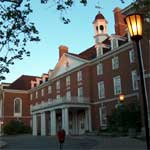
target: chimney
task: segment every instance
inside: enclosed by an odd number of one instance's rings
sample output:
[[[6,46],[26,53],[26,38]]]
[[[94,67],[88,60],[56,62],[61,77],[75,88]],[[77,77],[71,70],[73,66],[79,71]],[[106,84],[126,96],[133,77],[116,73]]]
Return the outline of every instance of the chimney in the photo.
[[[124,21],[124,17],[126,16],[121,13],[121,9],[117,7],[112,11],[114,11],[115,25],[115,33],[118,35],[122,36],[127,32],[125,32],[127,27]]]
[[[64,53],[68,53],[68,47],[63,45],[60,45],[59,48],[59,60],[61,58]]]

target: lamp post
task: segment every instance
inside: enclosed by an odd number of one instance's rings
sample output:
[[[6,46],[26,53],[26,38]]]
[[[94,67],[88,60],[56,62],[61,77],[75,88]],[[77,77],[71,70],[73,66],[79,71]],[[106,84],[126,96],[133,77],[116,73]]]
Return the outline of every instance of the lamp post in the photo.
[[[140,14],[131,14],[125,17],[125,23],[127,24],[130,35],[132,40],[135,41],[137,50],[137,54],[139,63],[139,72],[140,78],[141,90],[143,101],[144,120],[145,127],[146,137],[147,150],[150,150],[149,136],[149,132],[148,117],[148,106],[146,91],[146,85],[144,77],[144,73],[143,64],[142,53],[140,47],[140,41],[142,38],[142,18]]]

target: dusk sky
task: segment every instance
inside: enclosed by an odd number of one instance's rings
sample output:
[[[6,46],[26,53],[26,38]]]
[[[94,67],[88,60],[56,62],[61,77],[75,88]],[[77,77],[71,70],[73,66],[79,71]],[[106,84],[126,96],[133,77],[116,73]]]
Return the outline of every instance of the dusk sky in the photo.
[[[114,23],[113,8],[118,7],[123,8],[130,4],[134,0],[126,0],[123,5],[120,0],[88,0],[88,5],[85,7],[80,4],[80,6],[77,1],[74,5],[66,14],[71,20],[70,24],[66,25],[61,22],[59,12],[55,11],[55,7],[53,4],[49,3],[45,5],[40,4],[40,0],[32,0],[33,13],[30,18],[33,23],[34,21],[38,30],[39,30],[41,41],[37,43],[32,43],[27,46],[31,53],[31,57],[26,57],[21,61],[17,61],[14,65],[10,67],[10,73],[5,75],[6,79],[1,82],[12,82],[22,75],[31,75],[40,76],[44,73],[47,73],[49,69],[53,69],[58,61],[59,52],[57,48],[61,45],[65,45],[69,47],[69,52],[74,53],[79,53],[94,45],[94,40],[93,36],[94,36],[93,24],[92,23],[98,11],[95,7],[98,1],[100,2],[100,6],[102,7],[101,12],[105,17],[108,22],[108,33],[109,35],[114,33]]]

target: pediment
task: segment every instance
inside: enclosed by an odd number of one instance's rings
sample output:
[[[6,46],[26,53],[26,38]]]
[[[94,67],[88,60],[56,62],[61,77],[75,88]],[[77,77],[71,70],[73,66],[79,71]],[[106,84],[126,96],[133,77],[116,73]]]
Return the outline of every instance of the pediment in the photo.
[[[51,78],[54,78],[63,74],[76,68],[88,62],[87,60],[80,58],[76,56],[74,56],[70,54],[65,53],[58,62],[55,67],[52,75]]]

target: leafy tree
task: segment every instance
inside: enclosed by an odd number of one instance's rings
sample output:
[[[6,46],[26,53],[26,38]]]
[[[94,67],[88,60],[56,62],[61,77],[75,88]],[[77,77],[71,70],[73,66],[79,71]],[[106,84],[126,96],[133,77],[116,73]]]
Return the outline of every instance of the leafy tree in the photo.
[[[29,56],[30,52],[26,49],[26,45],[28,42],[39,41],[38,32],[34,24],[34,23],[29,21],[29,16],[32,12],[32,10],[30,6],[31,1],[29,0],[0,0],[0,80],[1,80],[5,79],[4,74],[9,72],[9,66],[14,64],[15,61],[23,59],[24,56]],[[65,16],[66,11],[70,8],[74,6],[75,0],[53,0],[54,5],[55,3],[56,11],[60,12],[60,14],[61,18],[64,23],[64,24],[68,24],[71,20]],[[137,1],[139,2],[134,5],[134,8],[139,11],[143,10],[142,12],[146,18],[150,18],[150,0],[132,0],[130,0],[134,2]],[[86,6],[88,2],[88,0],[78,0],[80,1],[75,1],[85,6]],[[45,4],[52,3],[52,1],[48,0],[40,0],[41,4]],[[123,3],[125,3],[125,1],[123,0],[117,0]]]
[[[23,56],[29,56],[30,52],[26,49],[26,46],[27,42],[38,41],[39,41],[38,32],[34,24],[35,23],[30,22],[28,18],[29,14],[32,13],[32,9],[30,7],[30,0],[24,0],[24,5],[20,5],[23,4],[21,0],[0,0],[0,80],[5,79],[4,74],[9,72],[9,66],[14,64],[15,60],[19,60],[23,59]]]

